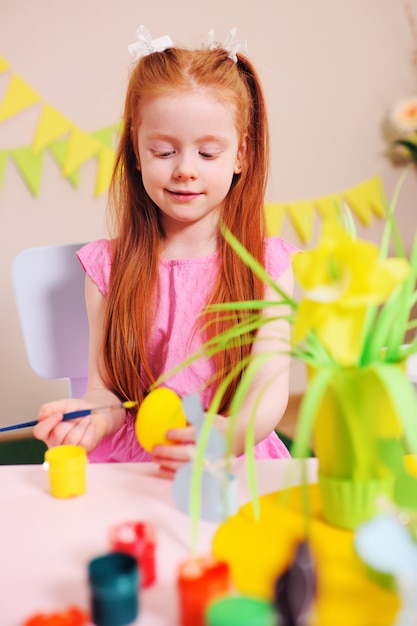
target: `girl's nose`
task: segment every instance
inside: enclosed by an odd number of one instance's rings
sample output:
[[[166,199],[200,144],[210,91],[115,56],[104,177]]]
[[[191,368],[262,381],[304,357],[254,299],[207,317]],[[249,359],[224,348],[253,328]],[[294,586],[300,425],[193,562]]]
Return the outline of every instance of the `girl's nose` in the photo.
[[[180,158],[176,163],[173,174],[177,180],[195,180],[198,176],[198,170],[195,164],[191,158]]]

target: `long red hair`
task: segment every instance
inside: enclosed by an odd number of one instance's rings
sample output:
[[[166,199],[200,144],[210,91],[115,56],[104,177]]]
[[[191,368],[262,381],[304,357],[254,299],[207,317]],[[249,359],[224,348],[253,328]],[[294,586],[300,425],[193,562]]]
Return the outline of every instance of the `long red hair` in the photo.
[[[239,54],[236,64],[224,49],[206,50],[191,50],[171,48],[144,57],[137,62],[130,76],[125,103],[123,123],[110,190],[110,215],[114,226],[113,257],[103,336],[104,374],[111,388],[121,397],[141,401],[156,377],[148,360],[146,347],[152,328],[154,305],[152,296],[157,288],[160,246],[164,234],[159,210],[146,193],[137,167],[138,157],[137,140],[142,100],[172,93],[186,93],[201,87],[210,90],[217,99],[231,106],[239,138],[246,137],[247,149],[241,174],[234,175],[231,187],[225,200],[222,215],[222,222],[256,259],[264,263],[265,224],[264,219],[264,200],[268,169],[269,139],[264,98],[257,73],[248,59]],[[210,298],[210,304],[263,298],[265,288],[219,234],[221,268]],[[241,362],[250,352],[251,344],[243,339],[239,344],[214,357],[219,380]],[[243,314],[228,320],[219,318],[203,330],[207,339],[236,323]],[[230,385],[223,399],[221,412],[227,411],[239,380],[238,375]]]

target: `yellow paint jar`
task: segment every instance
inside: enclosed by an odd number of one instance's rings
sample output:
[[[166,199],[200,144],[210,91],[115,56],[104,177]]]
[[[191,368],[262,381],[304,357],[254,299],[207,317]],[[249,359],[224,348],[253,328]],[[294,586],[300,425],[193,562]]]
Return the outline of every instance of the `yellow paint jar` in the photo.
[[[58,498],[69,498],[81,495],[86,492],[86,472],[87,456],[84,448],[76,445],[61,445],[49,449],[45,452],[43,469],[48,470],[49,476],[50,491],[52,495]]]

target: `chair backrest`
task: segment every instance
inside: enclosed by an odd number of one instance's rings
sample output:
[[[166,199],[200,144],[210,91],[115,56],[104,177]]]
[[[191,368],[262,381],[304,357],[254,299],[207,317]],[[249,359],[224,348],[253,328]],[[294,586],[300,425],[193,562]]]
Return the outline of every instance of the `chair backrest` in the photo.
[[[84,292],[85,274],[76,256],[76,252],[84,243],[44,246],[25,249],[16,256],[12,264],[12,281],[28,359],[32,368],[39,376],[49,379],[69,379],[70,395],[79,398],[84,392],[86,387],[88,366],[88,338],[89,334]]]

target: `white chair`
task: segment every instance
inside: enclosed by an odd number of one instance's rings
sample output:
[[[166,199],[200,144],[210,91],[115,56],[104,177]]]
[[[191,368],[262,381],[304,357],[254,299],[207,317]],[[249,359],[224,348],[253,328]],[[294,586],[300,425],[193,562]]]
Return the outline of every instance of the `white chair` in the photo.
[[[12,281],[28,359],[33,370],[40,376],[47,379],[68,379],[70,387],[70,396],[79,397],[85,392],[87,378],[88,354],[88,324],[84,296],[85,274],[76,256],[76,251],[83,246],[82,242],[72,244],[44,246],[25,249],[16,256],[12,264]]]

